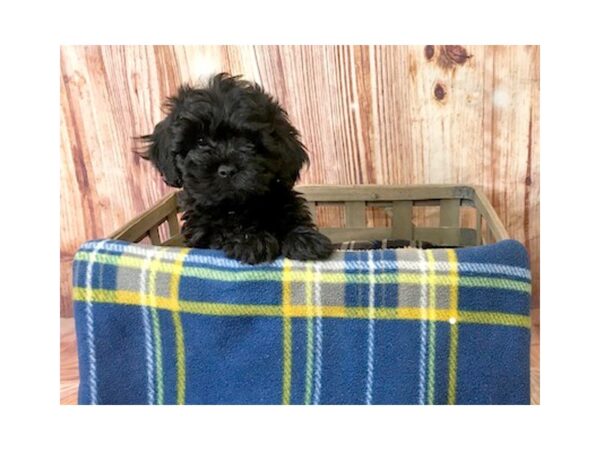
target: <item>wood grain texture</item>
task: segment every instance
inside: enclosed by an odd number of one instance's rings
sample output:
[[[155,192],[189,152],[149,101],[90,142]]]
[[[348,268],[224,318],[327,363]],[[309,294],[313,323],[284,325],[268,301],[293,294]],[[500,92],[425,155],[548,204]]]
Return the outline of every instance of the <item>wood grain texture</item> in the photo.
[[[76,404],[79,384],[79,371],[75,330],[74,320],[71,318],[61,318],[60,327],[61,336],[60,341],[60,349],[61,353],[60,366],[60,404]]]
[[[534,281],[534,307],[539,304],[539,46],[426,46],[376,46],[99,46],[77,47],[69,46],[61,48],[61,316],[72,316],[70,285],[72,257],[78,246],[87,239],[105,237],[157,201],[169,191],[152,168],[134,154],[135,137],[149,132],[162,117],[161,102],[183,82],[193,82],[214,72],[228,71],[259,82],[280,100],[302,135],[311,157],[311,166],[301,175],[303,184],[388,184],[455,183],[481,185],[512,237],[524,243],[530,252]],[[323,226],[333,226],[344,221],[344,208],[317,211],[318,222]],[[438,227],[431,208],[425,207],[414,213],[415,222]],[[369,226],[390,225],[385,213],[368,210],[366,219]]]

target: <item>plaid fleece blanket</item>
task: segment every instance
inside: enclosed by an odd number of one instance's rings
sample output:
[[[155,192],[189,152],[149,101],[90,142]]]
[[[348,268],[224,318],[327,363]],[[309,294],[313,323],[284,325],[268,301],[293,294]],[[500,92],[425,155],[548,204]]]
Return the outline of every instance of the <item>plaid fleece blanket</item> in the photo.
[[[527,252],[519,242],[508,240],[491,245],[460,249],[390,249],[335,252],[329,261],[306,263],[284,259],[254,267],[224,257],[220,251],[149,246],[109,240],[85,242],[74,259],[74,305],[80,369],[79,403],[91,404],[529,404],[530,276]]]

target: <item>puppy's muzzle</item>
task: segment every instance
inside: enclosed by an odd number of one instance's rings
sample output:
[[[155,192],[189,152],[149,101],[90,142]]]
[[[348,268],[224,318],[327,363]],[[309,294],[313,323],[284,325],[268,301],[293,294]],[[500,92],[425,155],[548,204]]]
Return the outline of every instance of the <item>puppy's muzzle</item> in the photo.
[[[236,172],[236,168],[230,165],[223,164],[218,167],[217,172],[218,175],[223,178],[229,178],[233,176]]]

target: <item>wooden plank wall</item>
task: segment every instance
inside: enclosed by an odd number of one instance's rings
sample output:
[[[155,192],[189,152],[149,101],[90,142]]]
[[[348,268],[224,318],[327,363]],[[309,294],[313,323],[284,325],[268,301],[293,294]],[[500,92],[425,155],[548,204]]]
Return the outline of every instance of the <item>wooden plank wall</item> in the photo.
[[[164,97],[175,92],[179,83],[194,81],[214,72],[226,71],[258,81],[281,101],[299,130],[311,155],[311,167],[303,173],[302,183],[344,184],[387,183],[466,183],[482,185],[512,237],[524,243],[529,248],[534,276],[534,306],[539,305],[539,46],[441,46],[117,46],[61,47],[61,316],[71,316],[70,288],[72,256],[79,245],[87,239],[103,237],[148,207],[168,191],[149,164],[135,156],[133,136],[148,133],[162,116],[160,105]],[[321,222],[339,223],[339,214],[335,211],[320,215]],[[373,212],[370,222],[384,220]]]

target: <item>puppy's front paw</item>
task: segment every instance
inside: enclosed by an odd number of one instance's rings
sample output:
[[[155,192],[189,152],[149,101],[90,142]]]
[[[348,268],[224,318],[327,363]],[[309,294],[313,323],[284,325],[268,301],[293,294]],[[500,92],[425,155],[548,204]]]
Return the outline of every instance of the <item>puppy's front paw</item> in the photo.
[[[313,229],[306,227],[297,227],[286,236],[282,243],[282,254],[287,258],[306,261],[309,260],[319,260],[328,258],[333,251],[333,246],[329,238]]]
[[[248,264],[255,264],[273,261],[280,253],[280,247],[278,241],[272,234],[265,232],[249,233],[230,240],[223,245],[223,249],[228,257],[233,258]]]

